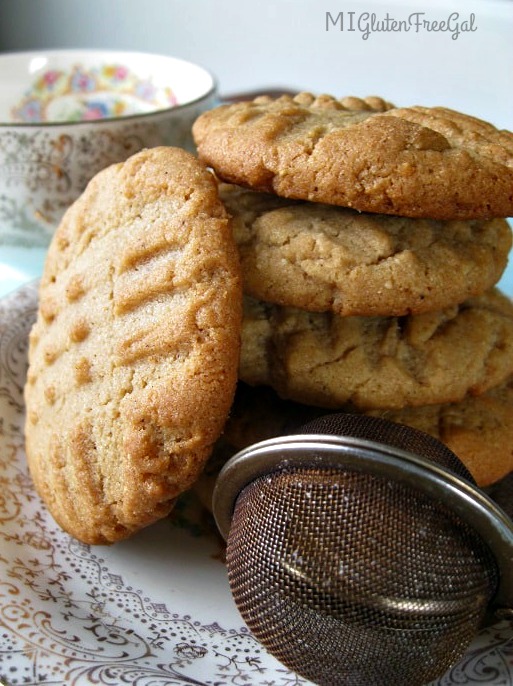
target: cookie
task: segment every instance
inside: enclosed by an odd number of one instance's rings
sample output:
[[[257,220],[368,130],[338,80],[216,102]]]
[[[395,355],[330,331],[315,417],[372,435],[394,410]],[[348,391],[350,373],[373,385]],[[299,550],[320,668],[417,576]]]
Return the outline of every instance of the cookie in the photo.
[[[513,370],[513,303],[496,289],[444,310],[405,317],[342,317],[329,313],[313,313],[295,308],[286,308],[249,298],[245,298],[239,378],[251,385],[271,385],[282,397],[309,404],[335,409],[350,403],[361,410],[396,408],[461,401],[468,394],[477,395],[501,383]]]
[[[297,432],[303,424],[325,414],[323,409],[285,400],[279,397],[274,390],[267,386],[252,387],[239,381],[232,407],[222,435],[216,443],[212,454],[199,478],[192,488],[205,508],[212,511],[212,495],[219,472],[227,461],[240,450],[254,443],[278,436]]]
[[[468,397],[458,403],[411,408],[393,411],[375,411],[370,413],[423,431],[440,440],[461,459],[480,487],[486,487],[498,481],[513,471],[513,376],[510,376],[504,383],[477,397]]]
[[[221,106],[201,114],[192,127],[199,156],[214,169],[222,180],[282,196],[350,207],[360,211],[437,219],[484,219],[513,216],[513,133],[496,129],[492,124],[443,107],[416,107],[394,108],[379,112],[367,109],[347,109],[333,98],[325,97],[322,103],[308,95],[300,94],[296,97],[284,96],[276,99],[258,98],[252,101]]]
[[[435,405],[399,410],[375,410],[366,413],[421,430],[444,443],[461,461],[469,471],[476,482],[482,488],[497,484],[513,470],[513,375],[500,385],[477,397],[466,397],[461,402],[444,405]],[[193,487],[205,508],[212,511],[212,495],[218,475],[224,465],[234,454],[254,443],[280,436],[301,432],[301,427],[306,423],[325,414],[320,408],[282,399],[269,387],[250,387],[239,383],[231,413],[222,436],[216,444],[204,471]],[[354,412],[354,408],[345,407],[344,412]]]
[[[236,383],[241,320],[241,285],[240,266],[228,216],[218,196],[217,184],[209,171],[192,155],[176,148],[153,148],[100,172],[64,217],[51,243],[40,287],[39,314],[30,336],[29,367],[25,390],[27,457],[35,485],[57,522],[72,535],[87,543],[107,543],[122,539],[169,513],[178,494],[190,487],[200,473],[228,416]]]
[[[294,201],[221,183],[220,196],[233,219],[234,233],[241,257],[245,292],[255,298],[281,305],[316,311],[332,311],[340,315],[399,316],[442,309],[483,293],[497,282],[505,269],[511,244],[511,229],[506,219],[445,221],[406,218],[357,212],[353,210],[323,204]]]

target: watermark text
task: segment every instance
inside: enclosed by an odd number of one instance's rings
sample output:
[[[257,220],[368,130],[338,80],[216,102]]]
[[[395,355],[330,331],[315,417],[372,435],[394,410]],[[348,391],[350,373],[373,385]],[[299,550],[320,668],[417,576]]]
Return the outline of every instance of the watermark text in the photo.
[[[362,39],[366,40],[374,33],[406,33],[410,32],[417,33],[448,33],[453,40],[457,40],[461,34],[477,31],[476,17],[473,12],[466,17],[462,17],[459,12],[454,12],[442,19],[432,19],[426,16],[425,12],[412,12],[405,18],[400,19],[392,16],[387,12],[385,16],[379,16],[375,13],[350,11],[334,13],[327,11],[325,15],[325,31],[343,31],[360,33]]]

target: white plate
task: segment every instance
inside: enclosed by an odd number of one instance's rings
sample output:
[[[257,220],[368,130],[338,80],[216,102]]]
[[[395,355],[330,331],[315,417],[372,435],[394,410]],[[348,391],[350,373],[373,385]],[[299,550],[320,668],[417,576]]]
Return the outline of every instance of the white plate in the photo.
[[[245,628],[231,598],[222,561],[222,546],[209,517],[189,497],[181,502],[173,516],[127,540],[109,547],[95,547],[79,543],[60,530],[35,494],[27,469],[23,446],[23,387],[26,369],[27,336],[37,308],[37,290],[30,284],[0,301],[0,678],[11,686],[37,684],[167,686],[186,684],[200,686],[305,686],[309,683],[288,671],[264,651]],[[513,682],[513,625],[503,622],[481,632],[463,661],[435,684],[439,686],[462,685],[512,686]]]

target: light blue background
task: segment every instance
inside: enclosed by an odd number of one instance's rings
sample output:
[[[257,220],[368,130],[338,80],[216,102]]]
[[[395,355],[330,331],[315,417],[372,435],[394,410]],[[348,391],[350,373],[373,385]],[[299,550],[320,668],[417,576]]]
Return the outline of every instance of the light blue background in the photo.
[[[216,76],[222,94],[269,87],[285,87],[344,95],[379,94],[398,104],[446,105],[488,120],[500,127],[513,130],[513,0],[476,0],[388,2],[381,0],[350,2],[330,0],[131,0],[0,0],[0,51],[71,47],[114,48],[164,53],[195,61],[211,69]],[[449,33],[372,33],[366,41],[358,31],[326,30],[326,14],[328,10],[335,18],[339,12],[374,13],[382,19],[387,13],[400,21],[413,12],[424,12],[427,19],[446,19],[451,12],[458,12],[463,20],[474,12],[477,30],[452,40]],[[3,258],[21,272],[18,278],[25,279],[41,268],[43,254],[22,255],[8,254],[1,248]],[[0,293],[11,287],[18,277],[13,273],[7,283],[5,270],[0,276]],[[500,285],[513,294],[513,274],[511,266]]]

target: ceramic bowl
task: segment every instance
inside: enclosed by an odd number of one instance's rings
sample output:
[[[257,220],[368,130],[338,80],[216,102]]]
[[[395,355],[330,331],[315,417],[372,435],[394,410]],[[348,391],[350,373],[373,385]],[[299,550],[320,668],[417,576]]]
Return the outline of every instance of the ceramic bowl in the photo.
[[[142,148],[171,144],[193,150],[191,127],[196,116],[216,103],[216,83],[212,75],[200,66],[172,57],[141,53],[95,50],[57,50],[0,54],[0,246],[42,246],[47,245],[66,208],[81,194],[87,183],[98,171],[112,163],[122,161]]]

